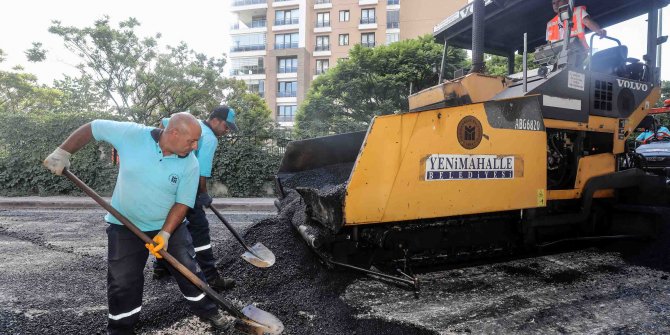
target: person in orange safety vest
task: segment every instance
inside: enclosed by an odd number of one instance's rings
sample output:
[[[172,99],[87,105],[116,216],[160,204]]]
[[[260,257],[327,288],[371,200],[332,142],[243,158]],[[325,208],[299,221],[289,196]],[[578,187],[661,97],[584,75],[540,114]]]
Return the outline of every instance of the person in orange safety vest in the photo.
[[[602,38],[603,37],[608,36],[606,30],[601,28],[588,14],[585,6],[575,6],[573,13],[573,25],[571,33],[571,37],[577,37],[586,51],[590,48],[586,40],[586,27],[588,28]],[[553,10],[557,15],[547,23],[546,40],[551,43],[562,41],[564,37],[564,32],[568,20],[561,22],[558,15],[560,7],[568,4],[568,0],[552,0]]]

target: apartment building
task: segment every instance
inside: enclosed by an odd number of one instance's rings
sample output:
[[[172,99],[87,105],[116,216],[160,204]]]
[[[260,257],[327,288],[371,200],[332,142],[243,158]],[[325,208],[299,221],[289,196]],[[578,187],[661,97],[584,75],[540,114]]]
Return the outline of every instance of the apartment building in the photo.
[[[435,25],[466,4],[467,0],[232,0],[231,9],[238,19],[231,28],[232,42],[229,58],[231,65],[231,75],[246,82],[250,90],[264,97],[275,118],[282,126],[291,127],[299,104],[303,101],[311,83],[317,76],[325,72],[339,60],[348,56],[349,49],[356,44],[372,47],[418,36],[432,32]]]

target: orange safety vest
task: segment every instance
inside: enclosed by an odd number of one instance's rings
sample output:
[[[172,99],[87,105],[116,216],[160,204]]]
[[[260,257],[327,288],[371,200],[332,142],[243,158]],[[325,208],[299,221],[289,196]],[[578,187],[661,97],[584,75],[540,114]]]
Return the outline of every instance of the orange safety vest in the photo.
[[[582,17],[584,12],[586,11],[586,6],[579,6],[574,8],[573,17],[573,25],[571,33],[571,37],[578,37],[582,44],[586,49],[590,49],[586,39],[585,29]],[[549,42],[555,42],[559,41],[563,39],[560,33],[559,18],[558,14],[547,24],[546,39]],[[568,25],[567,20],[563,22],[564,31]]]

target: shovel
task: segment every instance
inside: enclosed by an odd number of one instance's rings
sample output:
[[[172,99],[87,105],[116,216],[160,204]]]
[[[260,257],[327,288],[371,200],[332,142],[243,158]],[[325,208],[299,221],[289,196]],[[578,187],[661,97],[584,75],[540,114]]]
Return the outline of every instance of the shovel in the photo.
[[[244,247],[247,251],[242,254],[241,256],[244,260],[253,265],[260,268],[266,268],[272,266],[275,262],[275,255],[266,247],[262,243],[258,242],[252,247],[250,247],[230,224],[212,205],[208,206],[230,231],[234,236]]]
[[[237,318],[234,327],[239,330],[247,334],[258,335],[277,335],[282,333],[284,328],[282,322],[273,315],[251,305],[244,307],[241,311],[234,307],[231,302],[221,297],[204,282],[165,250],[161,249],[159,253],[164,259],[216,303],[233,316]],[[150,244],[155,245],[152,239],[151,239],[126,218],[103,199],[93,190],[67,169],[63,169],[63,174],[88,195],[106,210],[115,217],[143,241]]]

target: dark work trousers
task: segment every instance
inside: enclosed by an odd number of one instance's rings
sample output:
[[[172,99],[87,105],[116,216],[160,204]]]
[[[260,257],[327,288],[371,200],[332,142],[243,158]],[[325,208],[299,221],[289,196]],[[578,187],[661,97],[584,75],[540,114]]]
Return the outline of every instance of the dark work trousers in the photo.
[[[193,209],[189,209],[186,216],[188,222],[187,226],[192,238],[197,262],[206,278],[210,282],[219,278],[219,274],[216,268],[216,261],[213,253],[210,235],[209,223],[203,206],[196,204]],[[156,267],[163,267],[167,265],[164,261],[160,261],[155,264]]]
[[[143,270],[146,264],[149,253],[144,242],[124,226],[112,224],[107,227],[108,243],[108,277],[107,289],[109,310],[108,321],[108,334],[132,334],[134,326],[138,321],[141,308],[144,279]],[[212,300],[171,266],[167,267],[175,278],[182,294],[186,298],[191,309],[197,316],[206,317],[216,314],[218,309]],[[195,254],[191,237],[183,223],[172,234],[168,242],[168,252],[187,268],[203,279],[205,278],[199,270],[194,258]],[[144,232],[152,238],[159,232],[157,231]]]

